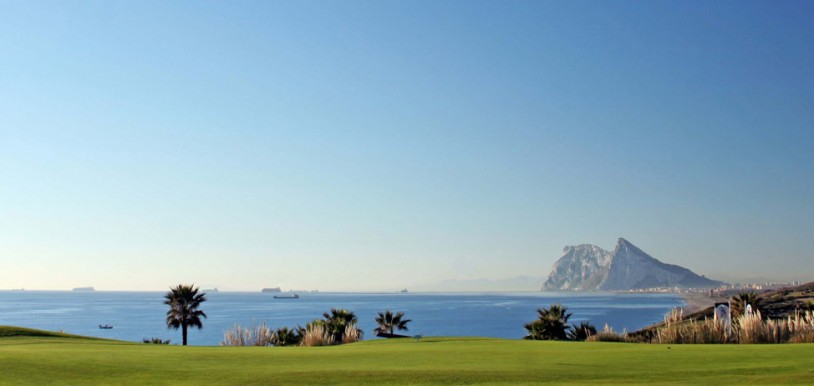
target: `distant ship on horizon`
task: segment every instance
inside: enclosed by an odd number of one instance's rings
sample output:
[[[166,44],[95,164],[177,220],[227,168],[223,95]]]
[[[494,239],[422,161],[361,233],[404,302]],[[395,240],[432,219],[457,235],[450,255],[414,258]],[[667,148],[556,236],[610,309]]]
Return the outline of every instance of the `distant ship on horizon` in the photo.
[[[90,292],[95,291],[95,288],[91,286],[86,286],[88,287],[77,287],[72,289],[72,291],[83,292]]]

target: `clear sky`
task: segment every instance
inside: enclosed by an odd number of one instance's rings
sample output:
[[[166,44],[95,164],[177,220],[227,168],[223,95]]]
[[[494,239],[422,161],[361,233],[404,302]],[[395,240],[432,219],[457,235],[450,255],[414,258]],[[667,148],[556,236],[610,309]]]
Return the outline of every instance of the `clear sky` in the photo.
[[[394,290],[447,279],[500,279],[523,275],[545,277],[565,245],[589,243],[608,249],[622,236],[657,258],[711,276],[814,280],[814,3],[807,1],[289,1],[186,2],[182,1],[0,1],[0,288],[61,289],[90,285],[109,290],[161,290],[181,282],[241,291],[268,287],[331,290]]]

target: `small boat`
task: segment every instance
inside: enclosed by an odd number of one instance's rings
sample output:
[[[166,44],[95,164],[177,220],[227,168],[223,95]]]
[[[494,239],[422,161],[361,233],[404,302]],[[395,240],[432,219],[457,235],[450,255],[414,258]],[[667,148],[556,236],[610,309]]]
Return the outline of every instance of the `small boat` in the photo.
[[[113,329],[113,326],[108,324],[102,325],[100,324],[98,327],[101,329]]]
[[[297,294],[292,294],[290,295],[274,295],[273,298],[276,299],[299,299],[299,295]]]

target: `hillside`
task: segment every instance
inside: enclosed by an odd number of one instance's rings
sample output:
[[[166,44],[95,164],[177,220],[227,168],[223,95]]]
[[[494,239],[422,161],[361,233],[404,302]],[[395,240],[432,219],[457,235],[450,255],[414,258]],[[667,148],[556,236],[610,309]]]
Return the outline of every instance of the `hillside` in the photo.
[[[757,294],[758,304],[758,308],[764,318],[777,319],[787,318],[796,312],[808,309],[814,301],[814,282],[810,282],[802,285],[780,289],[763,291]],[[712,304],[717,301],[725,301],[738,294],[739,291],[728,291],[723,296],[715,298],[709,298],[710,306],[698,311],[685,316],[683,320],[702,320],[706,318],[710,319],[714,317],[714,312]],[[652,330],[663,325],[663,321],[636,332],[636,334]]]
[[[785,318],[794,314],[795,310],[799,310],[806,309],[810,303],[814,301],[814,281],[797,286],[780,289],[763,291],[757,294],[758,303],[758,307],[763,317],[774,319]],[[688,318],[701,319],[705,317],[713,317],[713,308],[711,306],[703,310],[689,315]],[[737,295],[738,291],[730,291],[726,293],[725,299]]]
[[[87,339],[100,340],[100,338],[88,337],[57,332],[48,331],[14,326],[0,326],[0,338],[23,337],[53,338]]]

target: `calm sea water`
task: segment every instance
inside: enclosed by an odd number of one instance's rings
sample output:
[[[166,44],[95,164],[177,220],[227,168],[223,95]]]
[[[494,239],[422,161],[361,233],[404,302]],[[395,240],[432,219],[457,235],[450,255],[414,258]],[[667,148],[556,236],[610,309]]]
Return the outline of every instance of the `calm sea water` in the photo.
[[[355,311],[367,339],[372,339],[376,313],[387,309],[405,312],[407,318],[412,319],[409,334],[421,334],[431,336],[478,336],[521,339],[525,332],[523,324],[536,318],[536,309],[560,302],[573,313],[572,322],[588,320],[599,328],[607,324],[617,330],[634,330],[659,321],[670,309],[683,305],[682,299],[676,295],[658,294],[489,293],[477,294],[420,293],[398,294],[306,293],[300,294],[300,299],[274,299],[271,294],[253,293],[216,292],[207,294],[208,300],[202,308],[208,315],[202,330],[191,330],[189,340],[191,345],[218,345],[222,340],[224,332],[238,323],[245,326],[264,321],[271,327],[302,325],[334,307]],[[12,325],[139,342],[142,338],[159,337],[181,343],[180,332],[167,329],[164,319],[167,308],[163,303],[163,292],[104,292],[0,291],[0,325]],[[98,329],[99,324],[114,325],[110,330]]]

